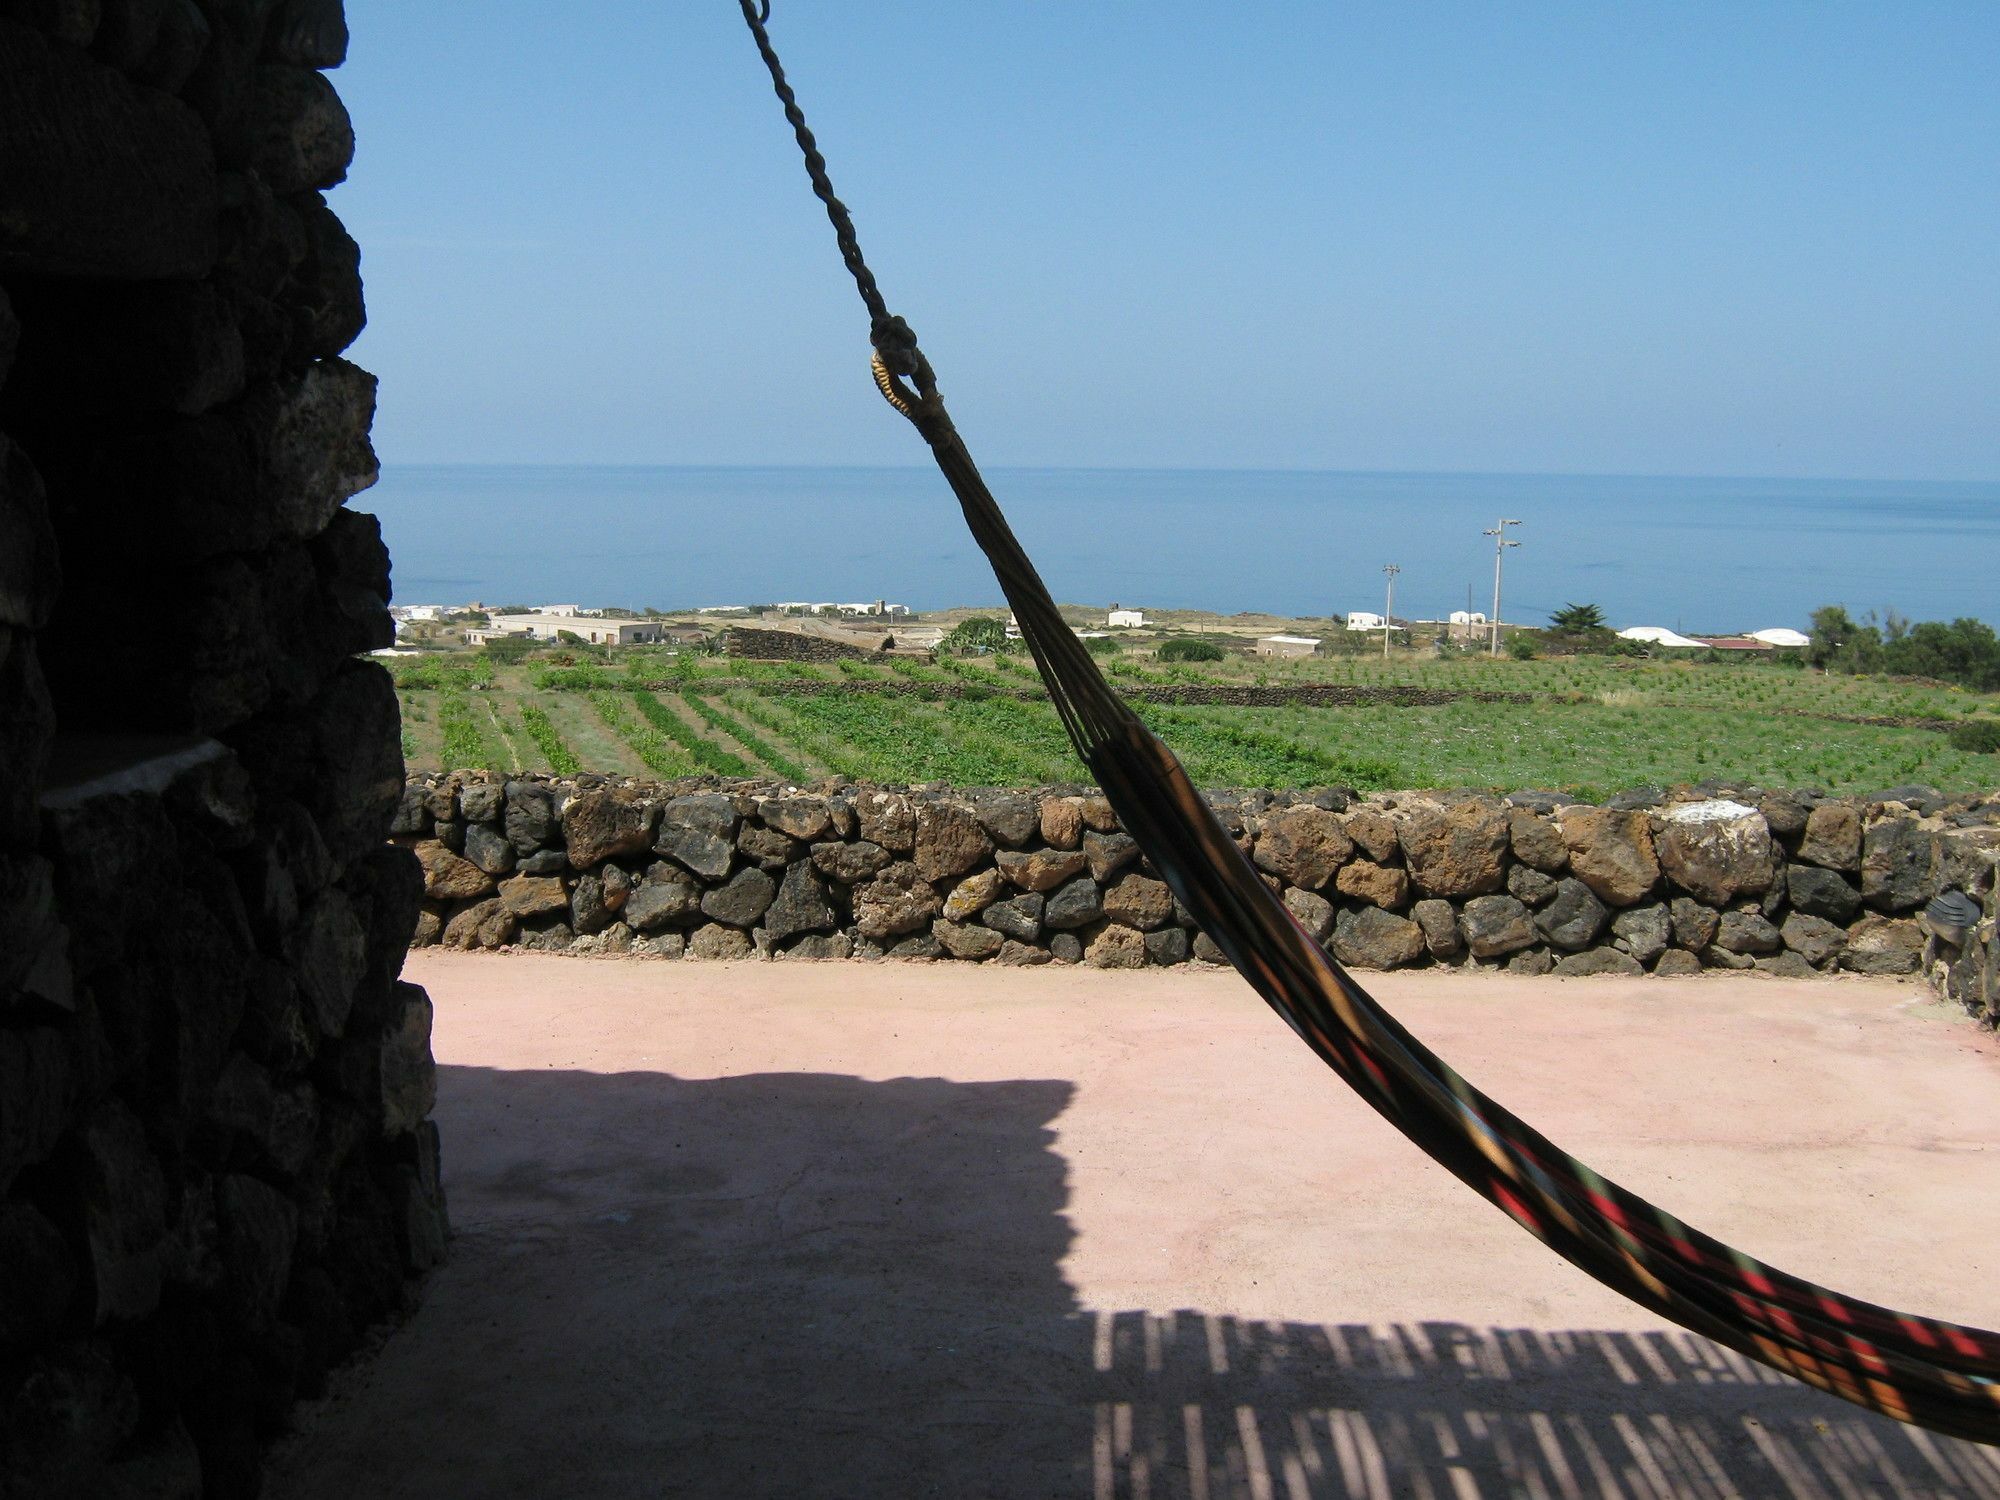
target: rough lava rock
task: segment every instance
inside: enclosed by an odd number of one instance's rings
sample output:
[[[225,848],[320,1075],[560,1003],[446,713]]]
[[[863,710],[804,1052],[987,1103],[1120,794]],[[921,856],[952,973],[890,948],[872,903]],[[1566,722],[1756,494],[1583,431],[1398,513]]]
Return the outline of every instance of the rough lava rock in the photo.
[[[1558,882],[1553,898],[1534,918],[1535,926],[1552,945],[1566,950],[1578,951],[1589,948],[1603,929],[1609,915],[1606,908],[1583,881],[1573,878],[1565,878]]]
[[[1030,851],[1002,850],[995,856],[999,872],[1013,885],[1019,889],[1046,893],[1080,875],[1086,867],[1086,857],[1081,851],[1042,849]]]
[[[1460,912],[1459,925],[1468,948],[1475,958],[1500,957],[1530,946],[1536,941],[1537,933],[1529,909],[1510,895],[1484,895],[1469,900]]]
[[[1672,806],[1661,815],[1661,826],[1655,841],[1659,863],[1671,881],[1706,904],[1719,907],[1746,893],[1761,893],[1769,886],[1776,864],[1770,829],[1761,812],[1726,800]]]
[[[1851,803],[1834,802],[1817,805],[1808,816],[1796,857],[1801,863],[1849,873],[1857,872],[1860,867],[1863,831],[1859,810]]]
[[[1864,833],[1861,866],[1861,889],[1865,904],[1892,913],[1912,910],[1924,904],[1932,892],[1934,838],[1912,818],[1889,818],[1869,826]]]
[[[788,866],[774,898],[764,914],[764,927],[772,943],[782,943],[799,934],[834,931],[839,925],[839,918],[828,899],[826,891],[810,862],[801,860]]]
[[[1506,855],[1510,845],[1509,811],[1497,801],[1481,798],[1467,800],[1439,808],[1420,808],[1398,825],[1399,838],[1412,883],[1423,896],[1459,899],[1496,892],[1503,888]]]
[[[1861,892],[1834,869],[1802,864],[1789,866],[1786,872],[1787,893],[1794,911],[1845,925],[1852,921],[1862,904]]]
[[[917,805],[912,858],[927,880],[938,881],[953,878],[972,870],[993,854],[994,844],[971,809],[949,802],[926,798]]]
[[[854,888],[853,903],[856,930],[861,937],[878,941],[925,929],[942,910],[942,900],[913,863],[900,860],[885,867],[869,881]]]
[[[1323,888],[1355,850],[1339,815],[1308,806],[1291,807],[1267,816],[1255,843],[1255,865],[1292,884],[1314,890]]]
[[[1146,931],[1164,926],[1173,916],[1174,904],[1170,889],[1163,882],[1135,873],[1124,876],[1104,892],[1103,912],[1111,921]]]
[[[1324,946],[1333,931],[1336,915],[1334,906],[1323,897],[1313,892],[1291,887],[1284,892],[1282,899],[1286,907],[1315,940]]]
[[[1386,909],[1399,908],[1407,902],[1409,895],[1409,877],[1401,867],[1383,865],[1367,859],[1356,859],[1342,866],[1334,880],[1339,893],[1361,902]]]
[[[1417,923],[1377,907],[1343,909],[1337,918],[1332,940],[1333,951],[1341,962],[1351,967],[1382,970],[1404,967],[1415,962],[1426,951],[1422,931]]]
[[[708,890],[701,899],[701,911],[713,921],[745,929],[754,925],[772,904],[777,893],[777,883],[768,872],[754,866],[741,869],[723,885]]]
[[[1412,909],[1412,916],[1417,922],[1423,934],[1426,946],[1432,957],[1442,963],[1455,962],[1465,951],[1464,940],[1459,931],[1456,911],[1449,902],[1438,897],[1417,901]]]
[[[1570,871],[1608,905],[1619,907],[1635,905],[1655,887],[1661,874],[1645,812],[1576,806],[1562,810],[1560,831],[1569,855]]]

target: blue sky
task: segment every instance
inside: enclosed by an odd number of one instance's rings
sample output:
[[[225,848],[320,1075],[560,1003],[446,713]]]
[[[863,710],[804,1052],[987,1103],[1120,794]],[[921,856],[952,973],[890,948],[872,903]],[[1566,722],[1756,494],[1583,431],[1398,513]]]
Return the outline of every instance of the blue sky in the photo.
[[[775,0],[772,30],[893,305],[918,328],[974,451],[989,464],[2000,478],[2000,7],[1986,2],[1237,4]],[[386,461],[864,464],[923,460],[865,376],[865,319],[732,1],[348,0],[355,42],[337,82],[357,123],[358,159],[331,201],[362,244],[372,324],[352,356],[384,378],[376,441]]]

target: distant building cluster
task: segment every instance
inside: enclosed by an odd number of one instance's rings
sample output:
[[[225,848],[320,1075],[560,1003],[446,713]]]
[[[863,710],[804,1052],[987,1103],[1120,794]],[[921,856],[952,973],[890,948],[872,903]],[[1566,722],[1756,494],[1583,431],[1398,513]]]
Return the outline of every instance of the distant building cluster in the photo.
[[[831,615],[878,618],[908,618],[912,612],[908,606],[879,599],[869,602],[844,603],[795,601],[779,603],[772,606],[777,611],[788,614]]]

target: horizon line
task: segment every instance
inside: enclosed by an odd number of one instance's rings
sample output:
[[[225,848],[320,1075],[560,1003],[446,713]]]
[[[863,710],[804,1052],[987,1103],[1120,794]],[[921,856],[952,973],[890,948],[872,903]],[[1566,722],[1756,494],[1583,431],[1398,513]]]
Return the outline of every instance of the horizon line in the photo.
[[[1044,472],[1174,474],[1340,475],[1361,477],[1746,481],[1774,483],[1913,484],[1967,487],[2000,487],[2000,475],[1977,478],[1950,478],[1889,474],[1682,472],[1625,470],[1349,468],[1316,466],[1158,465],[996,463],[982,466],[995,472]],[[541,469],[773,471],[931,472],[929,463],[823,463],[562,460],[426,459],[380,461],[381,469]]]

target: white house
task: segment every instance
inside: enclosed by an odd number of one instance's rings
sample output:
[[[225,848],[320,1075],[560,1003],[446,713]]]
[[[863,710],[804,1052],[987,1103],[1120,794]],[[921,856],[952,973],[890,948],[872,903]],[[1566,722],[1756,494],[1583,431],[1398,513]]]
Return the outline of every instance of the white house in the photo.
[[[1256,639],[1256,650],[1259,655],[1275,657],[1301,657],[1313,655],[1322,644],[1322,639],[1283,633],[1277,633]]]
[[[1345,628],[1352,631],[1384,630],[1386,622],[1382,615],[1364,611],[1356,611],[1348,614],[1345,620]]]
[[[1454,626],[1482,626],[1489,623],[1483,612],[1460,610],[1450,612],[1448,623]]]
[[[1810,637],[1792,628],[1775,627],[1749,632],[1749,638],[1782,649],[1800,649],[1810,645]]]
[[[1147,622],[1142,610],[1136,609],[1114,608],[1108,612],[1107,624],[1108,628],[1135,628],[1145,626]]]

